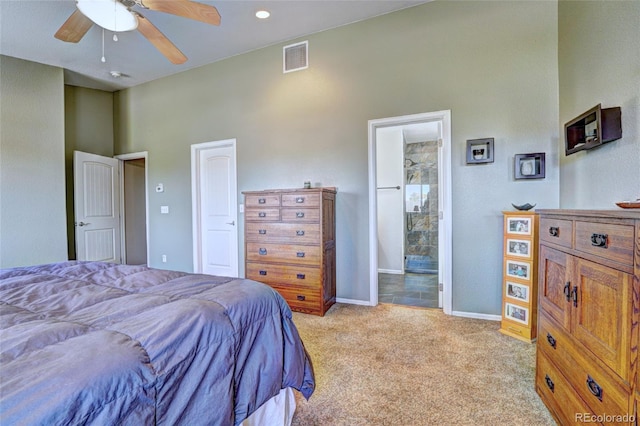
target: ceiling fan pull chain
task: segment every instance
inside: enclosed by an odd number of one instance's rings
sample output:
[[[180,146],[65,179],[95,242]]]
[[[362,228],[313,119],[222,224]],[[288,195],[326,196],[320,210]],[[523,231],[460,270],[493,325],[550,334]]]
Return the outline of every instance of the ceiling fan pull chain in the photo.
[[[114,3],[114,28],[117,29],[117,6],[115,0]],[[114,29],[113,40],[115,42],[119,41],[116,33]]]
[[[105,55],[104,52],[104,35],[105,31],[103,27],[102,32],[102,55],[101,62],[105,63],[106,61]]]

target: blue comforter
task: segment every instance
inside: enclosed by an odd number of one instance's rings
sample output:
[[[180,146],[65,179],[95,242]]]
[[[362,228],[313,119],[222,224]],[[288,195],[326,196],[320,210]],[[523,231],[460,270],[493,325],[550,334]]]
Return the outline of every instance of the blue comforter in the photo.
[[[279,294],[267,286],[254,281],[152,269],[144,267],[91,262],[65,262],[56,264],[0,270],[0,423],[4,425],[73,425],[77,424],[124,425],[237,425],[267,400],[286,387],[297,388],[307,399],[315,389],[312,366],[291,317],[291,311]]]

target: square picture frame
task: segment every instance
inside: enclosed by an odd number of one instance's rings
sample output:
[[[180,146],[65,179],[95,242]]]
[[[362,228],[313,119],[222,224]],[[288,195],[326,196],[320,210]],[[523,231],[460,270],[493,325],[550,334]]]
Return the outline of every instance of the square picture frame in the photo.
[[[516,180],[525,179],[541,179],[545,178],[545,153],[530,153],[528,154],[516,154],[514,157],[514,176]]]
[[[507,254],[520,257],[527,258],[531,258],[531,241],[527,240],[507,239],[506,244],[506,250]]]
[[[532,219],[529,217],[507,217],[507,228],[506,232],[509,234],[524,235],[531,235],[532,229]]]
[[[528,325],[529,321],[529,309],[525,307],[520,306],[506,302],[505,305],[505,310],[504,314],[507,319],[527,325]]]
[[[467,164],[490,163],[494,162],[494,138],[485,138],[479,139],[467,140],[467,147],[466,162]]]
[[[505,272],[506,276],[519,279],[526,280],[530,280],[532,271],[531,270],[531,264],[527,262],[522,262],[511,260],[506,260]]]
[[[530,294],[529,287],[525,285],[513,282],[506,281],[505,289],[506,293],[506,297],[517,300],[523,302],[529,302],[530,298]]]

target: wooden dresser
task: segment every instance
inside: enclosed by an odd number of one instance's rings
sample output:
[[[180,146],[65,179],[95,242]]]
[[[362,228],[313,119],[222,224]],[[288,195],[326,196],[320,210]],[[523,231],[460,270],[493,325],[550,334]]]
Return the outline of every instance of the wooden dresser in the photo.
[[[637,363],[638,359],[640,292],[640,211],[537,210],[540,217],[539,282],[539,305],[536,378],[536,390],[559,423],[568,424],[592,422],[606,424],[634,424],[640,398],[640,381]]]
[[[537,275],[538,231],[538,216],[535,212],[527,211],[504,211],[504,218],[503,284],[502,307],[502,316],[500,332],[530,343],[536,339],[537,325]]]
[[[312,188],[253,191],[245,191],[245,274],[247,278],[265,283],[273,287],[285,298],[292,310],[322,316],[335,303],[336,293],[335,206],[336,188]]]

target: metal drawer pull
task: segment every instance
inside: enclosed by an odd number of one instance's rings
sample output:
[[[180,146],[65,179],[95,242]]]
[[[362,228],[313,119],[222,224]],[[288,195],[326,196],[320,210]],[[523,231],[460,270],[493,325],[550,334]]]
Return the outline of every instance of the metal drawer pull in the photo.
[[[586,379],[587,388],[588,386],[590,392],[595,396],[602,402],[603,398],[603,390],[601,386],[590,377],[592,376],[587,375],[587,381]]]
[[[296,199],[296,203],[304,203],[304,197],[297,197]]]
[[[297,275],[297,279],[305,279],[305,274],[298,273]]]
[[[556,339],[549,333],[547,333],[547,340],[551,347],[553,347],[555,350],[556,348]]]
[[[301,258],[305,257],[305,252],[297,252],[296,255],[297,257]]]
[[[259,273],[260,275],[265,276],[267,275],[267,271],[265,270],[260,270]]]
[[[606,234],[598,234],[594,233],[591,237],[591,242],[592,246],[604,248],[608,248],[608,235]]]
[[[570,301],[571,297],[570,290],[570,282],[566,282],[563,292],[566,298],[566,301]]]
[[[302,301],[303,301],[307,298],[303,295],[297,295],[297,300]]]
[[[296,215],[297,218],[303,218],[304,216],[304,212],[297,212]]]
[[[550,226],[549,231],[550,236],[556,237],[560,237],[559,236],[560,231],[558,227],[551,227]]]
[[[554,384],[551,378],[547,375],[545,375],[545,380],[548,387],[551,391],[553,394],[554,390]]]
[[[259,204],[264,204],[266,203],[266,199],[264,198],[259,198],[258,201]]]
[[[296,233],[297,236],[304,236],[305,232],[304,230],[297,230]]]
[[[259,232],[258,233],[262,235],[265,235],[267,233],[266,229],[261,229],[257,231]]]
[[[260,212],[259,211],[258,216],[262,218],[266,217],[266,213],[264,212]]]
[[[261,255],[266,255],[267,253],[267,249],[265,248],[259,248],[258,253]]]
[[[571,292],[573,300],[574,307],[577,307],[578,305],[578,291],[577,286],[574,286]]]

